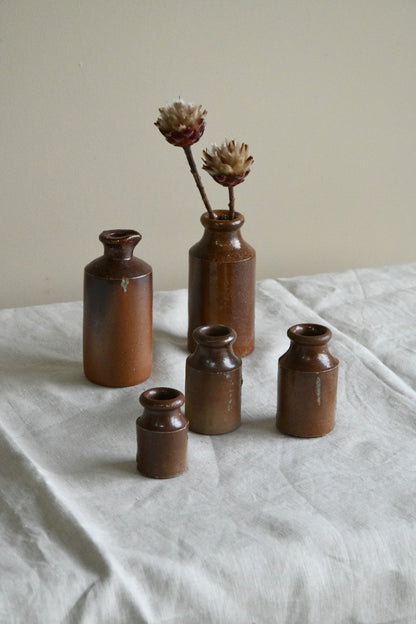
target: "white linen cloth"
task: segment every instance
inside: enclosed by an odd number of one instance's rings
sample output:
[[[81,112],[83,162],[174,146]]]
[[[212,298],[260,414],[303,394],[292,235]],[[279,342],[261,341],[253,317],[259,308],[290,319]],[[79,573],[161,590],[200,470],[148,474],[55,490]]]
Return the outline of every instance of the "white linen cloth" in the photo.
[[[257,288],[255,352],[243,360],[243,407],[241,428],[230,434],[212,437],[189,433],[188,472],[177,478],[162,481],[145,478],[136,472],[135,420],[143,411],[137,399],[144,389],[166,385],[183,391],[186,353],[187,294],[185,290],[154,293],[154,366],[151,378],[139,387],[108,389],[89,383],[82,374],[82,303],[74,302],[0,311],[1,361],[0,430],[1,456],[0,623],[54,623],[250,624],[413,624],[416,618],[416,263],[405,265],[259,282]],[[336,428],[327,437],[305,440],[284,436],[275,429],[277,359],[288,347],[287,328],[296,322],[318,322],[332,328],[331,352],[340,359]]]

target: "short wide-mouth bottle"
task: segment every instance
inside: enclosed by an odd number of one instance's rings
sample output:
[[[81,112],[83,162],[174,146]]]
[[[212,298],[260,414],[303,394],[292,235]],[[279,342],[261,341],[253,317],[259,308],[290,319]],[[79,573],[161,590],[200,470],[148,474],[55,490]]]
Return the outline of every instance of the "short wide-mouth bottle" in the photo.
[[[189,423],[181,411],[186,397],[178,390],[166,387],[157,387],[144,391],[139,398],[144,409],[142,415],[136,420],[137,442],[137,454],[136,458],[138,471],[148,477],[162,479],[175,477],[183,473],[187,466],[187,440]]]

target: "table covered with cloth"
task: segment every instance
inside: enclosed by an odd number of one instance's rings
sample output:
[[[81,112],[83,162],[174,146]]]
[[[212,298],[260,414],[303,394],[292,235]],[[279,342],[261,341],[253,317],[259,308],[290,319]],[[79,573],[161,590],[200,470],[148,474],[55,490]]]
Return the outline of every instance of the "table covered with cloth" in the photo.
[[[154,300],[154,363],[151,378],[139,386],[111,390],[86,381],[82,369],[82,302],[0,310],[1,356],[0,417],[1,511],[0,558],[0,623],[56,623],[249,624],[411,624],[416,622],[416,263],[282,279],[265,279],[256,284],[256,350],[243,360],[242,425],[235,432],[214,437],[188,433],[188,470],[178,478],[163,480],[148,479],[136,472],[136,419],[142,412],[138,397],[144,389],[163,385],[184,391],[187,320],[187,290],[155,292]],[[324,438],[300,439],[282,435],[275,427],[278,358],[288,349],[287,328],[299,322],[317,322],[330,328],[333,335],[329,348],[340,361],[335,429]]]

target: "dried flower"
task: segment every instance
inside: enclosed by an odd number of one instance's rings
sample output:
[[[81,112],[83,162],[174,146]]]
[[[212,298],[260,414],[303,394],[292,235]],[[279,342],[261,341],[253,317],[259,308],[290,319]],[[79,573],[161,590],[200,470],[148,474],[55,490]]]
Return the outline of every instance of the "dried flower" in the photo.
[[[248,153],[249,148],[247,144],[237,142],[232,140],[230,141],[224,141],[222,145],[218,146],[214,144],[211,148],[203,151],[203,168],[220,184],[227,187],[233,187],[242,182],[250,171],[250,167],[254,160]]]
[[[160,115],[155,124],[168,142],[176,146],[181,147],[189,146],[197,142],[202,135],[205,129],[205,118],[207,111],[203,109],[201,105],[194,105],[190,103],[186,103],[180,99],[167,106],[159,109]]]
[[[197,187],[210,218],[214,219],[219,218],[212,208],[208,199],[193,157],[191,146],[199,140],[205,129],[205,117],[207,112],[201,105],[197,106],[184,102],[180,99],[170,105],[159,109],[160,115],[155,124],[169,143],[183,148]],[[228,187],[229,201],[228,219],[234,219],[235,213],[234,186],[242,182],[250,171],[250,167],[253,162],[253,157],[248,155],[248,145],[233,140],[224,142],[221,146],[213,145],[210,150],[204,150],[203,167],[217,182],[224,186]]]

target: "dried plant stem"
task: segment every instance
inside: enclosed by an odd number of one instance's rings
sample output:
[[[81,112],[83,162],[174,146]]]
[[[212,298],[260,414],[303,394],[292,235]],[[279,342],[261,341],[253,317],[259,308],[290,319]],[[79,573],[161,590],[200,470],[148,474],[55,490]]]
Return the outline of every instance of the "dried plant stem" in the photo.
[[[191,146],[184,146],[183,148],[189,164],[191,172],[193,176],[205,206],[209,214],[210,218],[215,219],[216,217],[211,207],[204,188],[197,170],[196,166],[191,149]]]
[[[229,192],[229,216],[230,220],[235,218],[235,211],[234,207],[235,203],[234,194],[234,187],[230,186],[229,188],[228,186]]]

